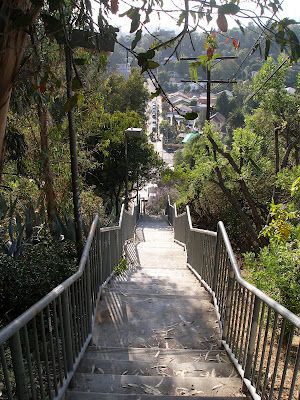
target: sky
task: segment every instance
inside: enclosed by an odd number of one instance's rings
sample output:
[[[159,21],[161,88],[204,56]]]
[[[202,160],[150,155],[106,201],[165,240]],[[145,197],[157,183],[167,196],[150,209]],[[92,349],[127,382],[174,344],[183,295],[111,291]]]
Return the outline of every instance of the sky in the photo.
[[[279,14],[281,18],[286,17],[292,18],[297,21],[300,21],[300,0],[283,0],[282,7],[283,11]],[[162,29],[176,30],[177,26],[175,21],[166,16],[164,16],[159,20],[156,13],[153,17],[148,26],[150,30],[153,30],[161,28]],[[119,28],[124,34],[129,33],[130,29],[130,19],[126,17],[121,18],[116,15],[114,15],[110,23],[115,26]],[[118,15],[119,14],[127,10],[130,7],[126,4],[137,4],[139,1],[125,0],[119,0],[120,7]],[[182,0],[164,0],[164,7],[168,7],[170,9],[174,8],[173,4],[178,4],[182,3]],[[229,26],[230,28],[236,25],[233,21],[231,23],[229,20]],[[247,2],[246,0],[242,0],[241,3],[245,5]]]

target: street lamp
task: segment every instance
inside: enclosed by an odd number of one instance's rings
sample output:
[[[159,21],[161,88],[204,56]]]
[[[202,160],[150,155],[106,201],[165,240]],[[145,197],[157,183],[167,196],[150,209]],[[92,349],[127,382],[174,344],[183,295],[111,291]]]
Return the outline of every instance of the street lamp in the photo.
[[[126,136],[130,135],[134,135],[139,136],[142,132],[142,128],[135,128],[131,127],[131,128],[126,129],[124,135],[125,158],[125,184],[125,209],[128,210],[129,197],[128,194],[128,137]]]

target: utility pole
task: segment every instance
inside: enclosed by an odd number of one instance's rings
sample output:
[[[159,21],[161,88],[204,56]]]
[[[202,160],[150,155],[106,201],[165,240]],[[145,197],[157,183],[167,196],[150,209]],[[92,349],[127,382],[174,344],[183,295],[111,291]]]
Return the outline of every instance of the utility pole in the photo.
[[[206,93],[207,95],[206,100],[207,104],[206,113],[206,120],[210,122],[211,101],[211,84],[214,83],[237,83],[237,81],[235,80],[212,80],[211,77],[211,68],[208,64],[206,67],[206,79],[204,80],[181,80],[181,82],[187,82],[191,83],[191,82],[195,83],[202,82],[206,83]],[[238,57],[234,56],[219,56],[214,59],[222,61],[221,60],[235,59]],[[197,61],[198,59],[194,57],[183,57],[179,60]]]
[[[207,81],[206,90],[206,101],[207,105],[206,110],[206,120],[208,121],[210,120],[210,116],[211,106],[210,107],[211,99],[211,70],[208,64],[206,67],[206,77]]]

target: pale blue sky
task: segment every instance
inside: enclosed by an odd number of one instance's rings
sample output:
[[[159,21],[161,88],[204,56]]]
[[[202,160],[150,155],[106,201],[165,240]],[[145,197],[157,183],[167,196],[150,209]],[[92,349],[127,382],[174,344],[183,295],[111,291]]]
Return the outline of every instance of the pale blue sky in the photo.
[[[283,0],[282,6],[283,10],[280,14],[281,17],[288,17],[300,22],[300,0]],[[178,28],[175,21],[174,21],[165,15],[159,20],[156,13],[153,17],[151,21],[147,26],[152,30],[156,28],[169,29],[174,29]],[[125,17],[120,18],[115,14],[112,19],[111,24],[118,27],[125,33],[129,33],[130,27],[130,22],[129,18]],[[129,8],[128,4],[137,4],[139,1],[126,0],[123,4],[123,0],[119,0],[120,6],[119,14],[125,11]],[[182,0],[164,0],[164,7],[168,7],[169,9],[173,9],[175,4],[182,4]],[[241,0],[240,5],[244,7],[247,3],[247,0]],[[235,25],[234,21],[233,23],[229,22],[229,26],[231,27]],[[97,9],[97,6],[95,2],[95,9]]]

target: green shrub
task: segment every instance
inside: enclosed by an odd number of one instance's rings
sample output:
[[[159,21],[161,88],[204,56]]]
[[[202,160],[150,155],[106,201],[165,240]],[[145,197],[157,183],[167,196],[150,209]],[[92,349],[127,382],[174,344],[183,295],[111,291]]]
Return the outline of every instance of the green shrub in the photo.
[[[245,264],[250,274],[250,278],[254,284],[284,306],[297,315],[300,315],[300,248],[294,244],[286,243],[284,244],[271,244],[263,248],[256,259],[253,253],[245,254]]]
[[[120,275],[128,269],[128,266],[126,258],[122,257],[121,257],[118,264],[114,269],[115,274],[116,276]]]
[[[270,206],[270,221],[260,233],[269,239],[269,245],[262,248],[256,258],[253,253],[245,253],[245,266],[250,274],[250,278],[256,286],[257,286],[291,311],[299,316],[300,312],[300,230],[299,211],[300,177],[293,181],[291,188],[291,198],[288,202],[276,204],[273,200]],[[289,176],[281,174],[282,182],[287,181],[286,187],[290,186],[290,181],[284,178]]]
[[[20,314],[40,299],[77,270],[76,253],[75,245],[70,241],[60,242],[51,240],[33,245],[29,245],[25,246],[21,255],[17,258],[13,258],[5,254],[0,254],[0,325],[8,322]]]

